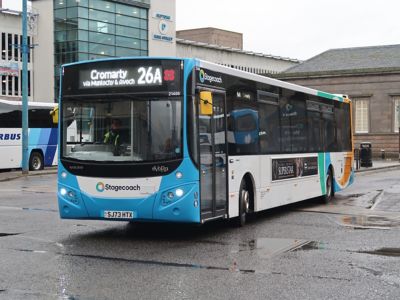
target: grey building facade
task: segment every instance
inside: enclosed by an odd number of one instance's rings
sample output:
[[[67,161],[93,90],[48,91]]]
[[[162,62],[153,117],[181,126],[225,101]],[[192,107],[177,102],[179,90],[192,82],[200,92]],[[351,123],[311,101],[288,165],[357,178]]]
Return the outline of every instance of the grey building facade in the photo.
[[[359,146],[360,142],[372,142],[373,156],[380,156],[382,149],[385,153],[386,157],[399,158],[399,120],[400,98],[400,45],[382,46],[338,49],[329,50],[308,60],[292,68],[277,76],[282,80],[332,93],[349,95],[353,103],[353,132],[355,140],[355,147]]]
[[[36,46],[32,51],[33,75],[33,90],[32,101],[52,102],[57,100],[58,96],[59,72],[61,64],[100,58],[130,56],[172,56],[176,55],[175,0],[166,1],[162,0],[34,0],[31,8],[37,15],[35,26],[35,33],[32,37]]]
[[[269,75],[279,73],[291,67],[298,65],[300,61],[296,59],[261,53],[243,50],[243,35],[239,33],[210,27],[204,28],[176,31],[176,49],[178,57],[194,57],[219,64],[245,71],[257,74],[269,76]]]

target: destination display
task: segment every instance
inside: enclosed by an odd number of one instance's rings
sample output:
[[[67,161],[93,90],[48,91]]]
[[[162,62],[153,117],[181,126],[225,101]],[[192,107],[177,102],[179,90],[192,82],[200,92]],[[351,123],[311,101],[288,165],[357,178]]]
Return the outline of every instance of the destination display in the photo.
[[[141,93],[143,92],[150,93],[166,94],[168,96],[180,96],[182,93],[182,84],[181,79],[182,65],[180,60],[142,59],[112,59],[108,60],[87,62],[68,65],[63,68],[62,85],[62,93],[64,96],[81,95],[118,94]]]
[[[296,157],[298,158],[276,159],[272,159],[272,181],[302,177],[310,176],[314,175],[318,175],[318,157]]]
[[[163,71],[161,66],[139,66],[137,67],[131,67],[112,69],[104,69],[94,68],[90,70],[84,70],[79,72],[79,88],[91,88],[116,87],[143,86],[162,85],[163,81],[163,77],[162,75]],[[175,70],[164,70],[164,76],[167,81],[171,81],[171,76],[165,76],[171,72],[174,74]]]

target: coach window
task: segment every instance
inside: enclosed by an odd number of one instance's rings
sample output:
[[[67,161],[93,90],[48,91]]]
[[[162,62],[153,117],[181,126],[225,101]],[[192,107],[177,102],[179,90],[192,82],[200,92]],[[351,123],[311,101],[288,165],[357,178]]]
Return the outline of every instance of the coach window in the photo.
[[[303,94],[297,93],[290,99],[290,105],[292,106],[291,110],[292,112],[290,118],[291,138],[292,152],[294,153],[307,152],[308,148],[307,145],[308,141],[307,134],[307,128],[305,107],[305,103],[303,99]]]
[[[335,124],[334,116],[333,105],[321,104],[322,122],[323,127],[322,127],[324,146],[324,151],[329,152],[333,152],[337,151]]]
[[[343,106],[343,104],[339,102],[335,102],[334,112],[334,116],[336,125],[337,147],[337,151],[342,151],[345,147],[345,142],[346,128],[344,123],[345,121],[345,112]]]
[[[291,134],[290,115],[292,111],[292,107],[287,98],[281,98],[280,101],[280,114],[281,136],[281,148],[282,152],[286,153],[290,153],[292,151],[291,144]]]
[[[7,111],[0,113],[0,128],[20,128],[22,125],[21,116],[22,118],[21,111],[19,110],[15,110],[11,111]]]
[[[323,151],[322,145],[321,128],[321,121],[320,106],[318,102],[312,101],[306,101],[308,126],[308,148],[309,152],[318,152]]]
[[[55,128],[58,126],[52,122],[52,118],[50,114],[50,110],[48,109],[30,109],[28,114],[29,118],[29,127],[32,128]]]
[[[261,91],[258,92],[259,114],[259,130],[260,152],[263,153],[278,153],[281,151],[280,138],[280,129],[279,106],[278,102],[279,100],[278,95]]]

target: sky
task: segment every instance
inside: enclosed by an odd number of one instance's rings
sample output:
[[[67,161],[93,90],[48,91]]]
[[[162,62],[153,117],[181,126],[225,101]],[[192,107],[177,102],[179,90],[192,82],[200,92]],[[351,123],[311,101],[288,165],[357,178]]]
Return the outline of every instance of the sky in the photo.
[[[244,1],[222,0],[176,0],[177,13],[176,18],[178,30],[205,27],[214,27],[243,33],[244,50],[304,60],[312,57],[329,49],[394,44],[400,44],[400,24],[399,20],[400,0],[248,0]]]
[[[206,27],[213,27],[243,33],[244,50],[304,60],[312,57],[329,49],[366,46],[400,44],[400,24],[399,20],[400,0],[248,0],[244,1],[224,0],[176,0],[176,25],[178,30]],[[17,9],[21,4],[22,0],[3,0],[3,6]]]

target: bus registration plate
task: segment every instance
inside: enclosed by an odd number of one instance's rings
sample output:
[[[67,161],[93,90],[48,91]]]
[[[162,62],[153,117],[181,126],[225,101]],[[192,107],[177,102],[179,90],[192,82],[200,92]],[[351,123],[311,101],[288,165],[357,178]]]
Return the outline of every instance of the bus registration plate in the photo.
[[[109,219],[133,219],[134,217],[134,212],[132,211],[104,211],[104,218]]]

